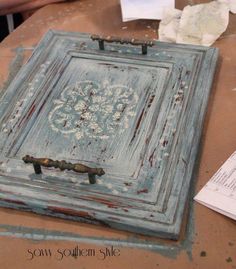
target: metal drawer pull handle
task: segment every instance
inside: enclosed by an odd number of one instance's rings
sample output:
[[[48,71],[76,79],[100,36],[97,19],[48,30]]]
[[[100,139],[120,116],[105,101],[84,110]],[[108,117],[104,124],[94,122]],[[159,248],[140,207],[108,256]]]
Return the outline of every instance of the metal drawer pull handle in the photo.
[[[136,45],[141,45],[142,47],[142,54],[147,54],[147,48],[148,46],[151,47],[154,45],[152,41],[148,40],[147,41],[143,40],[140,40],[132,38],[133,39],[127,38],[122,38],[110,36],[108,36],[92,35],[91,38],[94,41],[98,41],[100,50],[104,50],[104,42],[126,44]]]
[[[22,158],[22,160],[26,163],[32,163],[36,174],[40,174],[42,173],[41,166],[58,168],[63,171],[64,170],[72,170],[79,173],[88,173],[88,176],[90,184],[95,184],[96,182],[96,175],[101,176],[105,174],[104,170],[101,168],[91,168],[82,164],[78,163],[73,164],[65,161],[64,160],[60,161],[57,160],[55,161],[51,159],[45,158],[35,158],[31,156],[27,155]]]

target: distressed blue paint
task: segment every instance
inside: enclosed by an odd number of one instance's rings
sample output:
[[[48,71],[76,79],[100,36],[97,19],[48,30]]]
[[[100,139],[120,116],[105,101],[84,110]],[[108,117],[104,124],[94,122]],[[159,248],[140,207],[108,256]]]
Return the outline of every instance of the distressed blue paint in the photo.
[[[179,254],[185,250],[190,260],[192,260],[192,245],[194,241],[195,230],[194,213],[194,204],[193,197],[195,193],[195,189],[196,181],[193,180],[192,184],[190,189],[188,202],[189,206],[189,212],[187,216],[187,223],[186,230],[184,238],[177,243],[178,244],[173,244],[169,242],[161,243],[157,242],[153,242],[151,236],[144,239],[137,238],[135,234],[132,236],[128,236],[127,239],[111,238],[100,237],[92,236],[84,236],[80,234],[76,233],[65,232],[50,230],[8,225],[0,224],[0,236],[9,236],[31,240],[35,243],[45,241],[55,240],[62,241],[66,241],[82,243],[86,243],[94,244],[100,246],[104,246],[104,245],[128,248],[138,248],[158,253],[164,256],[172,259],[176,259]],[[38,210],[39,215],[45,213],[42,211]],[[197,173],[198,164],[196,164],[195,170]]]
[[[94,244],[98,246],[105,246],[103,245],[130,248],[138,248],[159,253],[160,254],[169,258],[174,259],[183,251],[186,251],[188,255],[190,260],[192,259],[191,253],[192,249],[192,239],[194,234],[193,219],[193,212],[191,209],[188,222],[186,234],[185,238],[176,244],[152,242],[151,238],[147,238],[146,240],[138,239],[135,235],[126,239],[109,238],[90,236],[84,236],[77,233],[72,233],[41,229],[32,228],[20,226],[15,226],[0,224],[0,236],[11,236],[24,239],[42,242],[46,240],[48,241],[52,240],[77,242],[78,243]],[[194,202],[191,200],[191,206]]]
[[[50,31],[39,44],[27,64],[23,67],[0,100],[0,148],[1,152],[0,189],[1,205],[74,220],[105,224],[115,228],[150,235],[174,239],[178,238],[190,182],[196,158],[204,115],[217,58],[217,49],[185,45],[176,45],[157,42],[147,55],[140,55],[139,49],[128,46],[108,45],[105,51],[98,51],[97,44],[91,41],[87,35],[81,34],[57,32]],[[44,169],[43,176],[34,176],[32,167],[24,164],[20,159],[28,153],[38,157],[46,157],[82,162],[91,166],[102,166],[107,173],[94,185],[87,184],[84,175],[76,175],[72,172],[60,172],[56,170]],[[83,102],[91,103],[86,116],[76,123],[76,118],[84,111]],[[90,123],[98,123],[98,127],[92,127]],[[111,117],[117,117],[117,122],[112,122]],[[95,101],[103,99],[100,106]],[[96,119],[87,120],[96,115]]]

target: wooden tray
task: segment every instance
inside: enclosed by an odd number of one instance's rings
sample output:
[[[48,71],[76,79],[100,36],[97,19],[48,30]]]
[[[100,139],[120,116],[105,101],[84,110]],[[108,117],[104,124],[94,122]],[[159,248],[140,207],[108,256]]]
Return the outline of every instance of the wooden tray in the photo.
[[[178,239],[186,201],[196,159],[203,121],[218,54],[217,49],[198,46],[180,45],[157,42],[148,51],[146,55],[141,53],[141,48],[130,45],[105,44],[105,50],[99,50],[98,45],[87,34],[49,31],[38,45],[28,62],[20,71],[7,90],[0,94],[0,205],[57,217],[107,225],[118,229],[167,238]],[[106,174],[97,178],[95,184],[90,184],[86,174],[78,174],[72,171],[49,168],[42,168],[43,173],[38,175],[34,173],[33,166],[22,161],[24,155],[31,155],[38,158],[44,157],[74,163],[78,162],[94,168],[102,167]]]

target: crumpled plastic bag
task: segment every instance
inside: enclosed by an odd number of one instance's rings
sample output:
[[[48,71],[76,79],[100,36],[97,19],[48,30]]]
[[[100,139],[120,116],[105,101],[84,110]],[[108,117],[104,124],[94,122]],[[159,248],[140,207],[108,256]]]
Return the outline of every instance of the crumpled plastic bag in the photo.
[[[160,23],[159,28],[159,40],[161,41],[172,42],[176,42],[177,38],[178,28],[179,30],[179,24],[182,12],[181,10],[175,9],[166,9],[164,12],[163,18]]]
[[[159,26],[159,40],[161,41],[181,43],[209,46],[215,42],[216,40],[227,28],[229,20],[229,11],[236,13],[236,0],[218,0],[206,4],[202,4],[191,6],[187,6],[181,11],[177,9],[165,10],[163,18]]]
[[[230,12],[235,14],[236,12],[236,1],[234,0],[218,0],[218,2],[227,4],[229,8]]]

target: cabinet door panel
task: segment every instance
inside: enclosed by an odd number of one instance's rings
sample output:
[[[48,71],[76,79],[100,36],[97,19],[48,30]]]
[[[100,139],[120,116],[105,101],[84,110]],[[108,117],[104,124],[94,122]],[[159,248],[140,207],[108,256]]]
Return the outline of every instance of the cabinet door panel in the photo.
[[[192,46],[157,43],[149,50],[147,55],[141,55],[137,47],[113,45],[106,46],[106,51],[99,51],[96,43],[92,42],[87,35],[58,32],[49,32],[40,43],[32,56],[0,99],[1,153],[0,186],[0,197],[2,206],[31,210],[39,213],[97,223],[104,223],[115,228],[176,239],[180,229],[184,207],[196,157],[203,119],[217,58],[217,49]],[[92,167],[102,167],[106,174],[98,178],[96,184],[90,184],[86,174],[78,174],[73,171],[43,168],[43,174],[39,175],[34,174],[33,166],[24,164],[21,158],[27,154],[39,158],[43,157],[75,163],[79,162]]]

